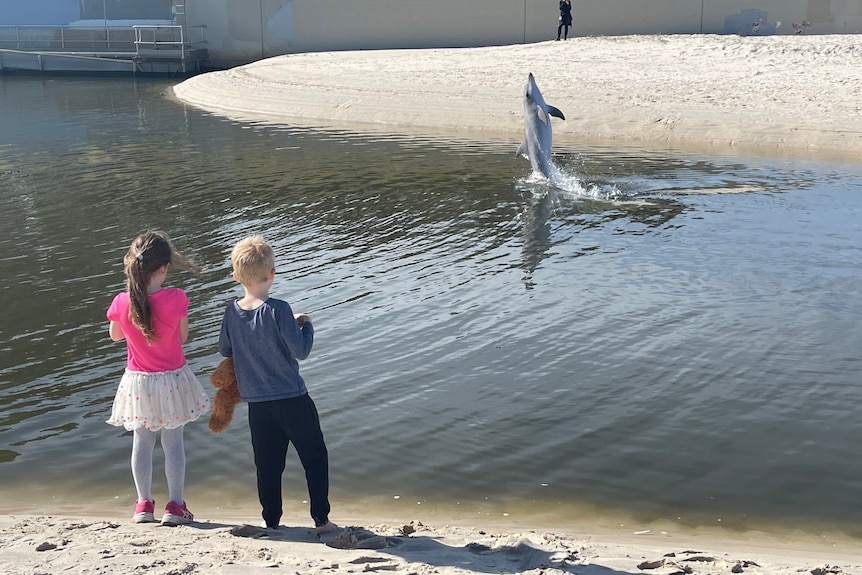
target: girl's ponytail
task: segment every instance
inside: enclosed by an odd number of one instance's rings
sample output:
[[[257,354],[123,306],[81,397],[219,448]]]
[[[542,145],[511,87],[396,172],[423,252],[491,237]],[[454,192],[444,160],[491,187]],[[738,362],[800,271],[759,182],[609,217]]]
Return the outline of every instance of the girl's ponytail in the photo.
[[[166,234],[156,231],[148,231],[135,238],[124,258],[124,272],[127,278],[127,284],[130,302],[129,317],[131,321],[145,336],[148,342],[155,340],[156,336],[152,320],[152,311],[148,299],[148,289],[153,274],[165,265],[170,264],[181,269],[194,269],[194,265],[180,253],[176,252]]]

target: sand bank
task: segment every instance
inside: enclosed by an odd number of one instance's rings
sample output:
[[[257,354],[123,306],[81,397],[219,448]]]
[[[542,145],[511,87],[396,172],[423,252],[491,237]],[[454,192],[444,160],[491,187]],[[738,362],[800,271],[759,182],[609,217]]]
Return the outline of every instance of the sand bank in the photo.
[[[740,37],[708,35],[592,37],[502,47],[313,53],[279,56],[229,70],[197,75],[175,86],[174,93],[180,100],[234,119],[318,127],[341,127],[398,132],[456,133],[462,137],[481,138],[489,134],[510,134],[517,142],[523,129],[522,91],[528,72],[533,72],[546,100],[566,113],[566,121],[554,120],[554,137],[559,141],[708,147],[717,149],[778,150],[862,156],[862,37],[854,35]]]

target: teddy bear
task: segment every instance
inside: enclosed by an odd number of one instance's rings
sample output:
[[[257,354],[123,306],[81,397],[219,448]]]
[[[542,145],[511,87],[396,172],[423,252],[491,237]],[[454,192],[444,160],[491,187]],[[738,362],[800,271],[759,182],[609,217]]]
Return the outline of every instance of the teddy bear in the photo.
[[[227,357],[220,362],[210,377],[210,381],[217,390],[213,402],[213,406],[208,425],[210,430],[214,433],[219,433],[227,427],[233,416],[235,406],[241,401],[236,379],[233,361],[233,357]]]

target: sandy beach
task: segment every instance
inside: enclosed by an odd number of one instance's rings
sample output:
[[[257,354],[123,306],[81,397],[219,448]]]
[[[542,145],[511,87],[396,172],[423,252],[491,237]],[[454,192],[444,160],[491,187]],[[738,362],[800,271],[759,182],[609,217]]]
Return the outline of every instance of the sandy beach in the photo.
[[[721,153],[734,149],[767,153],[825,154],[858,157],[862,152],[862,42],[859,35],[791,35],[759,37],[681,35],[660,36],[590,37],[525,45],[479,48],[312,53],[280,56],[229,70],[195,76],[177,85],[173,91],[180,100],[230,118],[263,122],[271,121],[302,126],[428,133],[480,139],[496,135],[518,140],[523,129],[522,91],[529,71],[534,74],[547,102],[562,110],[567,120],[553,120],[554,137],[557,142],[706,148]]]
[[[126,518],[13,515],[0,517],[0,572],[19,575],[117,573],[146,573],[154,575],[204,574],[328,573],[339,574],[382,571],[409,574],[499,574],[510,573],[600,575],[620,575],[637,573],[706,575],[724,573],[846,575],[862,573],[862,552],[853,543],[825,545],[816,541],[789,541],[767,536],[727,538],[706,535],[676,536],[661,532],[632,532],[615,536],[530,529],[522,531],[502,531],[490,528],[424,524],[420,519],[396,524],[360,522],[342,524],[338,531],[317,537],[311,528],[298,524],[267,531],[249,523],[218,518],[176,527],[132,523]]]

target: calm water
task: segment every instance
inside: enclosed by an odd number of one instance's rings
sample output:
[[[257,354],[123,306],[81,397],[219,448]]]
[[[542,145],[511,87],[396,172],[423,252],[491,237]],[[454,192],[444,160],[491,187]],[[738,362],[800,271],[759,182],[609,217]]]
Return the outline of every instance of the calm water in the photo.
[[[188,359],[208,389],[223,305],[240,292],[229,276],[228,250],[239,237],[262,232],[276,248],[278,272],[273,292],[316,318],[316,350],[302,366],[330,445],[334,505],[410,520],[438,510],[467,519],[479,515],[527,521],[541,516],[561,523],[621,516],[638,522],[747,528],[768,523],[858,532],[862,517],[862,262],[862,163],[699,156],[682,153],[557,145],[561,175],[554,186],[530,178],[528,161],[515,158],[516,139],[478,143],[238,124],[199,112],[165,98],[166,81],[0,78],[0,392],[0,507],[7,511],[63,501],[127,512],[135,495],[129,470],[130,436],[104,423],[124,363],[124,347],[107,338],[106,307],[123,285],[121,259],[133,235],[149,226],[169,231],[178,247],[206,267],[198,274],[172,273],[168,281],[187,290],[191,299]],[[256,508],[250,446],[241,405],[229,430],[214,436],[201,421],[187,427],[188,497],[201,505]],[[292,454],[285,483],[288,506],[304,516],[302,472]],[[154,492],[163,500],[164,481],[157,458]]]

